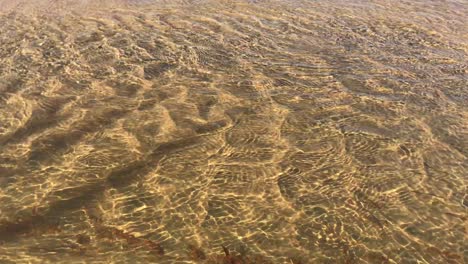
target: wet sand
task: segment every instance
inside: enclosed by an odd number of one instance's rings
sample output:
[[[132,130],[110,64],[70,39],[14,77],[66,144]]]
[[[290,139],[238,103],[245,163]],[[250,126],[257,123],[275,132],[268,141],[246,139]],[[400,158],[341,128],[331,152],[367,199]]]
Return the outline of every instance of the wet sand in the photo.
[[[394,0],[352,1],[260,1],[88,1],[42,0],[38,1],[0,0],[0,263],[416,263],[466,263],[468,147],[468,9],[466,1],[398,1]]]

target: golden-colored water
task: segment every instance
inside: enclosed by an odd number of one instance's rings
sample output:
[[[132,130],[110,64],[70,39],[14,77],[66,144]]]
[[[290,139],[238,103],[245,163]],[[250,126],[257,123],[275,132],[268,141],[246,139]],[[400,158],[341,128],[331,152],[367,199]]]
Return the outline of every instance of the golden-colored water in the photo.
[[[431,1],[363,0],[274,1],[36,1],[0,0],[0,263],[418,263],[467,263],[468,87],[468,3],[463,0]]]

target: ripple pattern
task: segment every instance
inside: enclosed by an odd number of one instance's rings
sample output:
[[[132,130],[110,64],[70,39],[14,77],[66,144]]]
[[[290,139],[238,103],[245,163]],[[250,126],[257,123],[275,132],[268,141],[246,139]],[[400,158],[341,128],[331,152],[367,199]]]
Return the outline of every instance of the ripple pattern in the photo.
[[[0,263],[128,263],[466,263],[468,149],[467,6],[463,1],[404,1],[384,0],[360,1],[245,0],[199,1],[102,1],[0,0]]]

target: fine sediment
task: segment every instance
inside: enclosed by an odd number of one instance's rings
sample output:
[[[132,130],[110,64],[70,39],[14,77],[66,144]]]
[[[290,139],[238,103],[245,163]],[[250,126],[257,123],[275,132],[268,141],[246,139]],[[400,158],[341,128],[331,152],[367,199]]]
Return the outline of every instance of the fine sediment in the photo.
[[[350,1],[226,1],[129,1],[0,0],[0,263],[123,262],[192,263],[464,263],[468,198],[466,194],[468,169],[467,7],[465,1],[398,1],[394,0]]]

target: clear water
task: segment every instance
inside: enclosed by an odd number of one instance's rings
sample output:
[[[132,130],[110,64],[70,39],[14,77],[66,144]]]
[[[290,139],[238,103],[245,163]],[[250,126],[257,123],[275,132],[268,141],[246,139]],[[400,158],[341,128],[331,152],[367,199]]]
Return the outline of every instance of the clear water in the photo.
[[[0,263],[426,263],[467,263],[468,85],[468,6],[467,1],[398,1],[394,0],[352,1],[97,1],[0,1]]]

